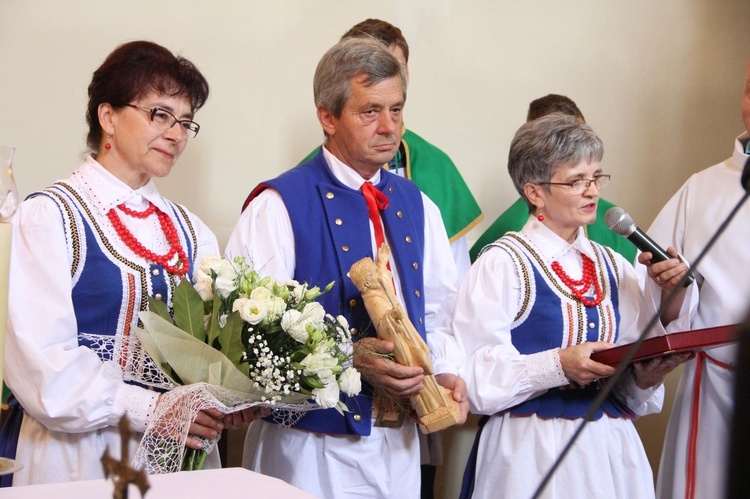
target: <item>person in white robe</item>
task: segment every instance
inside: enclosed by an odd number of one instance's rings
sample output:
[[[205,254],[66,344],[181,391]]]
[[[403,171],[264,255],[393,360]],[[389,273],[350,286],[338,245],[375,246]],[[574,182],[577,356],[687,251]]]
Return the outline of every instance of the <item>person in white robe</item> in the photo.
[[[737,356],[737,345],[733,344],[707,350],[685,365],[679,383],[665,438],[658,476],[657,494],[661,499],[723,497],[727,479],[730,434],[734,405],[733,383]],[[652,238],[674,255],[679,254],[688,262],[694,262],[721,223],[725,220],[745,193],[740,181],[742,172],[750,157],[750,65],[748,62],[742,102],[742,117],[747,131],[735,139],[733,155],[720,163],[691,176],[663,208],[647,232]],[[656,326],[660,334],[742,323],[750,305],[750,282],[743,272],[750,267],[750,205],[745,203],[721,236],[696,269],[696,282],[681,293]],[[661,281],[677,283],[679,273],[674,270],[675,258],[650,266],[648,273]],[[658,310],[666,293],[663,286],[649,280],[646,287],[647,307],[643,312],[653,314]],[[641,254],[642,263],[650,264],[650,254]]]
[[[88,119],[90,153],[72,176],[32,195],[21,204],[13,220],[5,365],[6,380],[18,403],[15,457],[23,467],[13,475],[13,486],[104,478],[101,459],[106,449],[117,460],[122,453],[118,422],[127,414],[133,431],[128,452],[132,455],[164,389],[170,386],[136,346],[135,333],[139,311],[147,310],[149,297],[171,303],[175,284],[191,276],[193,266],[205,255],[219,252],[215,236],[196,215],[160,196],[151,178],[167,176],[200,125],[191,120],[208,98],[208,82],[191,62],[152,42],[134,41],[117,47],[94,73],[89,89]],[[203,448],[202,438],[215,439],[224,426],[223,415],[214,410],[200,411],[189,428],[188,447]],[[154,390],[136,382],[145,380],[152,368]],[[216,455],[207,466],[219,466]]]
[[[631,419],[660,410],[663,398],[663,377],[690,354],[679,354],[635,364],[628,368],[600,409],[595,414],[543,489],[537,489],[577,430],[605,380],[616,368],[590,359],[591,354],[638,339],[639,282],[633,266],[619,254],[586,238],[583,227],[594,222],[600,193],[610,177],[601,170],[602,143],[589,126],[559,112],[525,123],[517,132],[510,147],[508,169],[515,186],[530,208],[531,215],[520,232],[510,232],[483,250],[460,288],[451,325],[468,361],[459,373],[466,379],[472,412],[484,415],[464,480],[462,498],[505,498],[534,497],[567,499],[572,497],[643,498],[654,497],[653,476],[643,447]]]

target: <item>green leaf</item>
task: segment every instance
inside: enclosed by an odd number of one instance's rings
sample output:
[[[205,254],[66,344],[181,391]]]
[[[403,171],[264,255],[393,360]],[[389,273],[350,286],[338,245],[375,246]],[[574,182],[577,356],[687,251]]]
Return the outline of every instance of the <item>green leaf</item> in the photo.
[[[203,301],[198,293],[187,279],[183,279],[176,288],[173,296],[174,314],[175,319],[174,322],[176,326],[201,341],[205,341],[206,333],[204,323],[204,306]]]
[[[248,375],[249,371],[249,364],[241,362],[243,357],[244,349],[242,339],[242,332],[244,324],[238,312],[234,312],[228,316],[225,326],[221,329],[218,339],[221,346],[221,351],[239,370]]]
[[[167,306],[163,301],[149,296],[148,302],[149,310],[165,320],[169,321],[170,323],[174,323]]]
[[[211,346],[215,346],[215,341],[219,336],[221,329],[219,322],[219,318],[221,310],[221,299],[217,293],[215,293],[213,304],[213,308],[209,322],[207,334],[208,334],[208,338],[204,341]]]
[[[315,377],[306,375],[300,375],[300,382],[310,389],[320,389],[325,388],[325,384],[320,381]]]

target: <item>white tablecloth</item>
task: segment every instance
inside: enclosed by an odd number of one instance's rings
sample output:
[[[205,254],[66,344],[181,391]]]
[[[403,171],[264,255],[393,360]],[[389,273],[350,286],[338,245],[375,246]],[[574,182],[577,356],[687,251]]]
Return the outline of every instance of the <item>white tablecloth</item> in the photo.
[[[198,498],[263,497],[293,499],[311,499],[315,497],[280,480],[253,472],[242,468],[227,468],[215,470],[206,470],[149,476],[149,482],[151,486],[146,495],[146,499],[183,499]],[[113,483],[104,479],[53,484],[33,485],[0,489],[0,499],[21,499],[39,498],[62,499],[104,499],[111,498],[114,490]],[[140,499],[139,490],[132,484],[129,489],[129,499]]]

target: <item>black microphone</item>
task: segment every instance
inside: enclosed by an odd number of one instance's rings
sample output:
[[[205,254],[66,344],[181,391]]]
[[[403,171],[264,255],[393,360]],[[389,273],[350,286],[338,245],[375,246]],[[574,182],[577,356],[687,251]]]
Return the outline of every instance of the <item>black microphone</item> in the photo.
[[[633,243],[637,248],[643,252],[650,252],[652,255],[652,262],[655,263],[667,260],[673,258],[665,251],[644,232],[636,226],[632,218],[621,207],[613,207],[606,212],[604,219],[607,226],[616,233],[625,237]],[[694,275],[689,269],[687,277],[684,281],[684,286],[686,287],[694,282]]]
[[[750,192],[750,159],[749,157],[744,166],[743,171],[741,177],[741,184],[743,188],[746,192]]]

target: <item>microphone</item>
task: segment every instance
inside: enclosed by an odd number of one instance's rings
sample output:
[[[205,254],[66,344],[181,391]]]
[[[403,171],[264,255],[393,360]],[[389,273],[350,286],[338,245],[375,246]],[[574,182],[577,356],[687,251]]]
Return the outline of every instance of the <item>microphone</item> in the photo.
[[[625,237],[633,243],[637,248],[643,252],[650,252],[652,255],[652,261],[655,263],[667,260],[673,258],[655,242],[644,232],[636,226],[632,218],[621,207],[613,207],[606,212],[604,219],[607,226],[616,233]],[[694,282],[694,275],[689,269],[684,284],[685,288]]]

